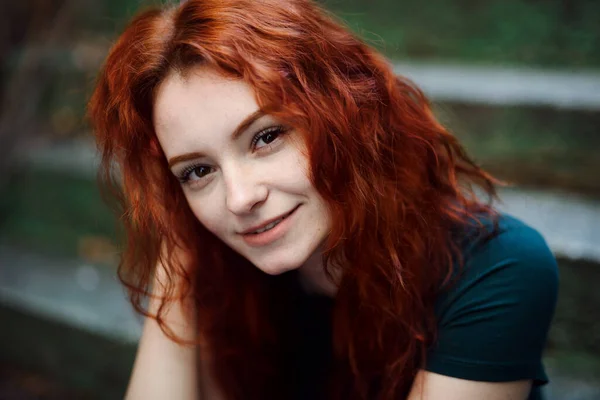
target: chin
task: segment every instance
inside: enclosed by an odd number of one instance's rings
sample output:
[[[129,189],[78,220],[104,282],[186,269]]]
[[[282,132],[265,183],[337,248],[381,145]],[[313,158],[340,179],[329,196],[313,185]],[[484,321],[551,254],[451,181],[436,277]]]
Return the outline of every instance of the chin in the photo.
[[[250,260],[254,265],[258,269],[269,275],[278,275],[294,270],[299,269],[303,264],[303,260],[277,259],[279,260],[260,259],[262,260]]]
[[[299,268],[301,265],[278,264],[267,264],[263,265],[259,264],[254,264],[257,268],[266,274],[276,276]]]

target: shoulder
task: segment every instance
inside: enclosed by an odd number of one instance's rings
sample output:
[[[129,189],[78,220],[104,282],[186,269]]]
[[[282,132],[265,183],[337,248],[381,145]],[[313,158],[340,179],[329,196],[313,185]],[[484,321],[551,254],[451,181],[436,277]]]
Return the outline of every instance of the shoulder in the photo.
[[[531,379],[542,384],[546,379],[541,362],[541,356],[556,303],[558,286],[558,270],[555,258],[540,233],[516,218],[501,214],[497,220],[479,220],[480,224],[465,231],[461,242],[463,265],[457,266],[455,278],[441,290],[436,306],[438,322],[438,334],[429,356],[429,370],[446,375],[472,380],[503,381]]]
[[[458,287],[463,286],[473,280],[480,280],[486,276],[493,281],[497,279],[508,279],[512,285],[523,286],[530,288],[538,286],[553,288],[558,282],[558,270],[556,260],[552,252],[542,235],[535,229],[515,217],[505,214],[499,214],[496,220],[488,218],[479,220],[480,225],[470,228],[469,233],[465,235],[461,246],[463,259],[463,266],[457,266]]]
[[[449,308],[458,300],[465,302],[491,300],[503,303],[519,301],[523,310],[543,307],[553,311],[558,289],[558,269],[556,260],[545,240],[539,232],[518,219],[506,214],[501,214],[494,220],[488,218],[479,220],[479,225],[470,228],[465,234],[462,243],[462,264],[455,267],[455,278],[443,289],[438,306]]]
[[[496,247],[515,246],[511,248],[520,254],[521,250],[535,250],[536,254],[542,254],[552,257],[552,254],[543,237],[538,231],[521,220],[511,215],[504,213],[500,213],[495,217],[482,217],[474,220],[471,226],[463,230],[465,236],[462,242],[463,252],[467,255],[474,252],[489,250]]]

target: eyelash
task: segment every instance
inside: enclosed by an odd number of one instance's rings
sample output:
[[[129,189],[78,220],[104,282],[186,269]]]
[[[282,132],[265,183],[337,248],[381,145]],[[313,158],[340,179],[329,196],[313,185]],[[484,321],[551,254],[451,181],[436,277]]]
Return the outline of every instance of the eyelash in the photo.
[[[254,149],[259,140],[260,140],[269,134],[276,134],[280,135],[286,133],[286,129],[280,125],[269,127],[261,131],[254,136],[251,141],[251,147]],[[190,176],[192,172],[198,168],[202,167],[211,168],[202,164],[192,164],[184,169],[178,176],[178,180],[179,180],[181,184],[186,184],[190,183]],[[270,145],[270,142],[264,146],[259,149],[259,150]]]
[[[190,182],[190,176],[193,171],[198,168],[203,167],[207,167],[207,166],[200,164],[194,164],[187,167],[178,175],[178,179],[180,183],[185,184]]]
[[[266,135],[275,133],[279,135],[280,135],[286,132],[283,126],[279,125],[275,126],[273,126],[265,129],[256,134],[253,138],[251,142],[252,147],[254,148],[260,139],[264,138]],[[267,146],[269,145],[268,143]]]

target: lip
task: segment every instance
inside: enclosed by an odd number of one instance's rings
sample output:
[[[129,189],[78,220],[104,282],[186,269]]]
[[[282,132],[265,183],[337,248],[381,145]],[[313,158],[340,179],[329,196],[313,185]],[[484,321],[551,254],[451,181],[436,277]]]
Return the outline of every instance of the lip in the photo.
[[[255,231],[263,228],[273,222],[285,216],[289,216],[290,215],[299,207],[297,205],[295,208],[290,211],[289,211],[271,219],[259,225],[254,226],[247,229],[239,233],[243,235],[250,234]]]
[[[240,233],[244,241],[250,246],[255,247],[264,246],[273,242],[285,235],[292,223],[293,216],[295,215],[297,210],[300,206],[299,205],[290,211],[268,221],[260,225],[255,226]],[[281,222],[271,229],[257,234],[251,233],[283,217],[285,217]]]

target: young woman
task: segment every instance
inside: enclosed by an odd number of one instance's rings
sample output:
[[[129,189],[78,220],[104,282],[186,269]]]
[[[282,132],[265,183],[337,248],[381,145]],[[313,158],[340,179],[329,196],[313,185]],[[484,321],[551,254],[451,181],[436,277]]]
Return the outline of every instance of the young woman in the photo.
[[[471,161],[453,136],[436,121],[423,94],[406,79],[394,75],[386,60],[309,0],[190,0],[175,6],[147,11],[135,18],[113,45],[88,108],[103,158],[104,178],[120,191],[127,238],[119,273],[138,311],[148,315],[127,395],[128,399],[489,399],[540,399],[540,386],[547,382],[541,358],[558,291],[555,259],[538,233],[518,220],[498,213],[474,194],[476,190],[493,198],[495,181]]]

